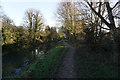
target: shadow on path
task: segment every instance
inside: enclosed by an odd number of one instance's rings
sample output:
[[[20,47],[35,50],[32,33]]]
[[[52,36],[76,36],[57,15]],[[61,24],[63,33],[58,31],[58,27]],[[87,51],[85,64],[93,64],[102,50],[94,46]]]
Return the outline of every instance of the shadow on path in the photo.
[[[77,75],[75,69],[75,68],[74,64],[75,66],[74,62],[74,58],[75,48],[68,44],[69,43],[63,42],[63,44],[69,48],[69,49],[65,55],[64,56],[60,66],[59,67],[57,72],[55,76],[57,78],[77,78]]]

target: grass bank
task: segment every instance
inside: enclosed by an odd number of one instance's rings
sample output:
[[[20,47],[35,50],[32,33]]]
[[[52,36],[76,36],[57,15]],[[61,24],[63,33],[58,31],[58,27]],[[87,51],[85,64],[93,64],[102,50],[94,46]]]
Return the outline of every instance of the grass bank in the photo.
[[[102,53],[95,52],[91,51],[93,52],[88,51],[86,47],[82,47],[78,49],[77,50],[75,56],[76,63],[78,76],[80,78],[118,78],[118,74],[117,67],[112,63],[113,62],[109,60],[111,59],[106,58],[102,55],[100,54]]]
[[[58,67],[62,58],[64,55],[64,53],[69,49],[65,46],[59,46],[57,47],[56,47],[48,51],[48,52],[41,56],[40,57],[37,61],[36,59],[36,62],[30,65],[27,71],[25,71],[16,76],[16,78],[52,78],[56,72],[56,70]]]

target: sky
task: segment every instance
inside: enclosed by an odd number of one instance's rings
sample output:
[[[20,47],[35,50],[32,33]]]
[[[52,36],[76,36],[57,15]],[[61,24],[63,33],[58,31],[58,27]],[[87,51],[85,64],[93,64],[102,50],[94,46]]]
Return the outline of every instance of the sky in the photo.
[[[40,11],[42,14],[45,20],[46,24],[47,25],[51,26],[55,26],[56,24],[56,18],[55,13],[57,9],[58,2],[57,1],[53,1],[51,2],[46,0],[42,1],[32,0],[30,1],[26,0],[22,0],[16,1],[18,0],[14,1],[16,0],[2,0],[0,3],[2,7],[4,14],[6,14],[9,18],[13,20],[15,24],[16,25],[18,26],[23,24],[23,19],[25,16],[25,11],[30,8],[36,8],[34,9],[40,10]]]
[[[46,25],[53,26],[57,26],[55,25],[59,23],[56,21],[57,19],[55,15],[56,9],[57,11],[58,4],[61,0],[0,0],[0,4],[2,7],[4,14],[5,14],[13,20],[15,24],[16,25],[18,26],[23,24],[23,19],[25,16],[25,11],[30,8],[34,8],[38,10],[40,10],[40,11],[42,14],[45,20],[46,24]],[[115,1],[117,0],[113,0]],[[66,0],[63,0],[64,1]]]

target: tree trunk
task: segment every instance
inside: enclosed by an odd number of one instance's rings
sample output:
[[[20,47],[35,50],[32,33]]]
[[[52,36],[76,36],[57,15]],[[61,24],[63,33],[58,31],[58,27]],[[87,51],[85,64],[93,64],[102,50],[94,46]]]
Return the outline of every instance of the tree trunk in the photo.
[[[112,8],[110,6],[109,2],[105,2],[107,9],[109,19],[110,23],[108,23],[108,21],[104,19],[105,18],[101,15],[99,15],[101,14],[95,11],[95,10],[89,2],[87,2],[89,6],[96,15],[98,15],[98,17],[102,19],[100,20],[105,23],[110,29],[112,33],[113,41],[113,56],[114,62],[118,64],[118,52],[117,45],[115,37],[116,29],[114,18],[112,12]]]
[[[115,35],[116,31],[114,31],[112,32],[113,40],[113,56],[114,64],[115,62],[118,66],[118,52],[117,43]]]
[[[111,24],[111,28],[113,40],[113,55],[114,63],[117,63],[118,65],[118,53],[116,40],[115,36],[116,30],[114,18],[112,14],[112,9],[109,4],[109,2],[106,2],[106,4],[107,10],[109,14],[108,13],[110,24]]]

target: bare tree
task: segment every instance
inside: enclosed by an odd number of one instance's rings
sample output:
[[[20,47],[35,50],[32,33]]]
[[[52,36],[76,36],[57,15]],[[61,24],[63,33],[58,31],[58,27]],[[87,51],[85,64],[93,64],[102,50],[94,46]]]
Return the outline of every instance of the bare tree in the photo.
[[[79,13],[77,6],[77,3],[75,2],[61,2],[59,5],[58,9],[57,10],[57,15],[58,19],[63,25],[64,27],[65,25],[66,32],[65,32],[68,37],[69,39],[72,34],[76,39],[76,27],[79,26],[80,20],[79,22],[79,17],[78,13]]]
[[[113,15],[113,11],[112,11],[120,2],[119,1],[115,4],[113,8],[111,6],[110,8],[110,3],[108,2],[104,2],[104,3],[106,6],[109,20],[109,22],[99,13],[101,12],[97,12],[94,8],[93,9],[92,2],[91,3],[86,0],[87,3],[93,12],[100,18],[103,23],[105,23],[110,30],[112,34],[113,40],[114,56],[113,55],[115,62],[118,62],[118,54],[117,50],[118,52],[117,45],[115,36],[116,34],[116,27],[114,19],[115,17]],[[101,3],[99,3],[99,8],[101,7]],[[101,9],[98,10],[100,11]]]

